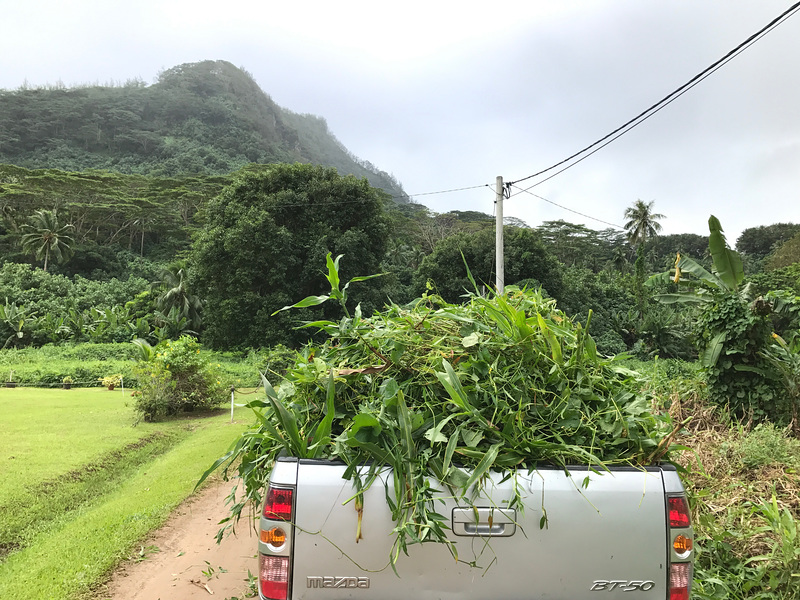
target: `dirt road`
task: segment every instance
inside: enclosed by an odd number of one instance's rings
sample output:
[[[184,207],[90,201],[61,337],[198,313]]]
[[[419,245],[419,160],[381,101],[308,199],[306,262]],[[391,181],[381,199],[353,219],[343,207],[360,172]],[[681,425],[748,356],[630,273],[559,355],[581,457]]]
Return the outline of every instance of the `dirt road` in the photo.
[[[244,518],[240,521],[236,536],[230,535],[217,546],[215,536],[219,528],[218,522],[228,513],[223,499],[230,493],[231,484],[219,482],[210,485],[178,508],[165,525],[140,546],[133,559],[125,562],[113,575],[107,585],[99,590],[97,599],[126,600],[205,600],[245,598],[248,591],[248,571],[255,577],[257,573],[257,537]]]

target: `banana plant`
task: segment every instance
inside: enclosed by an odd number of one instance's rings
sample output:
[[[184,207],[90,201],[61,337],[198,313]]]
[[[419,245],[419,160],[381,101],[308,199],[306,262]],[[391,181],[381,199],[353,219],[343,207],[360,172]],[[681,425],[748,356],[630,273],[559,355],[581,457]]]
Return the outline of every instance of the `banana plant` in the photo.
[[[663,304],[688,303],[714,303],[723,295],[736,294],[743,301],[750,301],[750,284],[741,285],[744,278],[743,262],[737,251],[729,249],[720,221],[712,214],[709,219],[709,248],[713,265],[711,272],[695,261],[678,253],[674,268],[669,271],[652,276],[645,284],[650,287],[671,282],[684,289],[678,292],[657,294],[653,297]],[[728,336],[727,331],[720,331],[709,341],[700,357],[702,364],[707,367],[715,366]],[[691,275],[692,279],[685,276]]]
[[[674,293],[657,294],[654,299],[664,304],[685,303],[713,302],[720,293],[738,293],[744,300],[749,297],[749,284],[741,286],[744,276],[743,263],[739,253],[729,248],[720,223],[713,214],[709,219],[709,248],[713,263],[712,273],[689,257],[678,255],[673,269],[650,277],[645,283],[649,288],[672,281],[684,290]],[[694,278],[685,278],[689,274]]]
[[[5,304],[0,306],[0,320],[11,332],[2,348],[5,349],[14,341],[23,339],[25,333],[24,331],[26,319],[33,315],[28,315],[24,306],[19,306],[14,302],[9,302],[7,298]]]

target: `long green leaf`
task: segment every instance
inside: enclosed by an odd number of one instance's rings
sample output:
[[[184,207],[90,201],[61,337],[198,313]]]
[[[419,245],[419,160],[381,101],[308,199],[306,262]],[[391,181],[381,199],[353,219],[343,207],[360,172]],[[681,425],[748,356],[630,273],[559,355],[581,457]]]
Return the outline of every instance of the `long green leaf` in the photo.
[[[716,335],[709,343],[706,347],[701,357],[701,364],[705,367],[713,367],[717,362],[719,356],[723,348],[726,335],[725,331]]]
[[[326,388],[326,402],[325,415],[317,428],[314,438],[314,443],[309,449],[312,458],[317,458],[321,456],[326,447],[330,442],[330,437],[335,411],[335,387],[333,369],[331,369]]]
[[[563,365],[563,358],[561,344],[554,334],[550,329],[541,314],[537,313],[537,322],[542,333],[546,340],[551,351],[551,356],[554,362],[559,365]]]
[[[660,303],[669,305],[670,304],[697,303],[705,303],[713,301],[713,298],[706,294],[699,294],[696,292],[688,292],[678,293],[660,294],[653,297]]]
[[[302,308],[316,306],[322,304],[330,298],[329,294],[319,296],[309,296],[298,302],[292,305],[286,306],[272,313],[271,317],[281,312],[295,308]]]
[[[261,373],[261,377],[265,392],[279,422],[281,427],[286,434],[292,445],[291,451],[301,458],[307,458],[307,446],[299,431],[296,418],[293,413],[288,410],[279,399],[277,394],[272,386],[265,376]]]
[[[464,492],[488,472],[497,458],[499,451],[503,444],[499,443],[491,446],[485,453],[483,457],[475,468],[464,486]]]
[[[452,401],[461,409],[472,412],[474,410],[455,372],[450,364],[445,360],[441,360],[445,371],[444,373],[436,372],[436,376],[445,388]]]
[[[743,263],[740,255],[736,252],[728,247],[720,222],[715,216],[711,215],[709,219],[709,248],[712,258],[715,270],[729,291],[735,291],[744,278]]]
[[[397,393],[397,412],[403,448],[408,459],[413,460],[416,455],[416,449],[413,442],[412,431],[411,418],[402,389]]]

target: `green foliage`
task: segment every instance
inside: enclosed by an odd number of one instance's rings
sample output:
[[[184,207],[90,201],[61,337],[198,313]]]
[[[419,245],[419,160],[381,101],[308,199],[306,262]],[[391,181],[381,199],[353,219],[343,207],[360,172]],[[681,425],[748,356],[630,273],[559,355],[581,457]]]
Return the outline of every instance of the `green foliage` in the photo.
[[[677,254],[692,256],[707,269],[711,268],[710,261],[707,265],[708,249],[709,241],[708,237],[695,234],[671,234],[669,235],[662,235],[649,239],[645,244],[645,253],[649,260],[649,264],[654,266],[655,270],[668,269],[673,266]]]
[[[619,318],[635,307],[636,303],[635,297],[631,290],[630,278],[607,271],[595,273],[587,269],[576,267],[567,267],[562,270],[563,287],[558,305],[560,309],[577,321],[584,322],[588,319],[589,311],[593,313],[590,333],[595,340],[599,351],[609,355],[618,354],[630,349],[638,337],[635,327],[630,326],[626,329]],[[636,321],[639,316],[633,316]]]
[[[738,253],[728,248],[719,220],[712,215],[709,219],[709,249],[713,262],[713,274],[693,260],[679,255],[676,262],[674,279],[668,272],[651,277],[647,284],[653,287],[666,284],[671,279],[684,289],[674,293],[656,294],[656,299],[665,303],[689,302],[702,304],[696,320],[695,330],[701,353],[701,362],[707,373],[710,395],[720,404],[728,406],[733,414],[740,417],[750,415],[758,420],[769,419],[777,423],[786,423],[792,420],[796,407],[789,390],[781,384],[775,361],[769,360],[765,352],[772,339],[772,331],[781,313],[790,312],[795,299],[780,296],[757,299],[750,303],[750,285],[740,286],[744,279],[743,263]],[[694,279],[685,279],[687,273],[693,275]]]
[[[722,282],[727,290],[733,291],[737,290],[744,277],[743,265],[740,255],[728,247],[720,222],[717,218],[711,215],[709,219],[709,251],[711,255],[715,272]]]
[[[74,229],[71,224],[59,225],[57,214],[55,210],[36,210],[31,218],[31,222],[21,227],[23,234],[20,239],[20,244],[24,251],[35,255],[38,260],[44,260],[43,269],[46,272],[51,254],[59,264],[71,257],[74,241],[70,234]]]
[[[62,275],[53,274],[25,265],[6,263],[0,267],[0,298],[10,299],[4,305],[5,317],[0,314],[0,335],[5,335],[3,342],[22,328],[23,335],[14,340],[14,345],[40,345],[65,341],[120,342],[150,334],[150,327],[142,328],[127,306],[127,301],[149,286],[145,280],[133,277],[126,280],[94,281],[77,276],[74,281]],[[15,319],[7,318],[13,313]]]
[[[759,273],[747,278],[747,282],[751,285],[752,295],[755,297],[764,295],[771,291],[780,290],[790,291],[793,295],[800,296],[800,263],[795,263],[791,265],[763,273]]]
[[[5,253],[15,250],[23,222],[40,212],[49,213],[55,197],[59,199],[59,219],[67,222],[74,240],[75,262],[60,269],[73,274],[114,276],[122,267],[121,262],[132,262],[132,258],[120,255],[126,250],[138,254],[157,249],[159,245],[170,247],[173,253],[187,244],[190,228],[197,225],[195,215],[210,197],[214,196],[230,181],[229,177],[204,176],[161,178],[100,172],[67,172],[54,169],[34,170],[0,164],[0,204],[3,208],[7,233],[0,237],[0,247]]]
[[[161,280],[158,286],[159,294],[156,300],[156,305],[162,315],[169,315],[173,310],[177,319],[184,319],[188,326],[196,332],[200,330],[201,320],[202,302],[198,297],[191,294],[186,283],[186,274],[183,268],[164,269],[161,274]]]
[[[736,249],[743,254],[751,256],[758,260],[764,259],[782,244],[800,232],[800,225],[789,223],[776,223],[771,225],[754,227],[745,229],[736,241]]]
[[[60,353],[58,348],[50,347],[0,351],[0,377],[8,379],[9,373],[13,372],[13,380],[23,387],[60,387],[65,376],[73,377],[73,387],[96,387],[99,380],[111,373],[120,373],[124,379],[126,388],[136,386],[136,380],[133,373],[133,364],[129,358],[122,359],[113,357],[81,359],[75,359],[75,353]],[[94,345],[101,348],[105,345]]]
[[[363,180],[339,176],[333,169],[298,164],[270,166],[244,175],[208,205],[207,226],[198,234],[189,262],[192,289],[205,300],[203,339],[217,348],[256,347],[278,343],[299,343],[309,338],[308,332],[292,331],[304,316],[306,320],[341,316],[338,307],[309,308],[290,316],[283,312],[275,319],[269,315],[298,298],[321,294],[324,290],[317,265],[324,264],[327,252],[354,257],[362,268],[376,272],[384,255],[387,231],[383,216],[381,195]],[[365,311],[383,302],[376,286],[366,285]],[[343,278],[352,278],[352,267],[344,267]]]
[[[479,285],[494,289],[495,279],[495,239],[493,231],[487,230],[475,233],[459,233],[448,237],[436,245],[434,252],[423,260],[415,276],[415,286],[419,295],[425,290],[429,281],[433,282],[437,293],[447,302],[456,303],[469,291],[474,291],[469,272]],[[538,234],[528,229],[512,229],[504,236],[505,248],[505,285],[521,284],[535,287],[542,286],[551,297],[561,298],[562,286],[559,264],[547,249]]]
[[[609,229],[601,231],[596,231],[581,225],[571,223],[561,220],[555,221],[546,221],[534,229],[542,238],[547,248],[560,262],[569,267],[583,267],[596,272],[603,268],[610,266],[616,261],[620,267],[628,261],[627,249],[623,235],[617,231]],[[617,251],[622,250],[621,258]]]
[[[761,355],[771,364],[777,373],[786,395],[785,401],[790,404],[791,421],[799,432],[800,429],[800,330],[796,330],[791,333],[788,343],[778,333],[773,333],[773,343],[762,351]],[[800,302],[795,298],[794,306],[795,310],[800,309]],[[794,326],[798,325],[795,320]]]
[[[625,210],[624,216],[627,220],[624,226],[630,243],[635,246],[639,246],[659,233],[662,227],[658,221],[665,218],[665,215],[652,212],[654,201],[646,203],[641,200],[637,200],[633,205]]]
[[[763,423],[757,425],[734,445],[732,450],[746,468],[752,469],[770,465],[790,465],[800,467],[800,447],[797,442],[791,443],[787,437],[787,431],[769,423]]]
[[[766,269],[771,270],[783,268],[800,262],[800,232],[788,240],[782,243],[766,260]]]
[[[771,338],[772,325],[768,316],[736,295],[728,294],[703,307],[697,322],[697,326],[704,351],[702,358],[706,369],[711,397],[723,404],[728,404],[733,414],[740,416],[752,415],[759,420],[768,418],[780,423],[787,423],[792,414],[792,403],[782,386],[770,376],[771,366],[762,353]]]
[[[155,355],[150,362],[138,362],[135,372],[139,383],[134,408],[144,421],[154,421],[183,412],[191,412],[197,410],[208,410],[219,406],[226,398],[225,389],[221,381],[219,366],[212,366],[201,353],[200,345],[194,338],[183,336],[177,340],[164,342],[155,348]]]
[[[397,526],[392,561],[411,544],[432,541],[447,543],[427,478],[432,475],[462,496],[491,469],[507,471],[533,468],[540,462],[562,465],[585,463],[601,469],[610,464],[646,464],[663,457],[670,451],[663,435],[671,429],[668,419],[650,413],[648,396],[640,393],[633,373],[598,355],[593,341],[580,324],[571,321],[540,293],[509,286],[507,295],[486,298],[470,294],[463,305],[450,304],[436,296],[425,296],[405,307],[394,305],[365,319],[359,311],[341,320],[312,323],[330,336],[322,345],[306,347],[282,383],[275,387],[264,377],[266,399],[251,402],[259,423],[205,474],[220,466],[237,464],[246,487],[246,497],[232,507],[232,518],[239,515],[247,499],[258,499],[268,472],[255,466],[271,464],[281,450],[298,457],[339,459],[350,465],[346,476],[354,482],[357,503],[361,491],[371,484],[376,469],[383,465],[392,466],[398,497],[386,497]],[[368,474],[357,470],[357,466],[372,463]],[[338,286],[338,278],[330,278],[332,293]],[[473,471],[469,476],[456,463]]]

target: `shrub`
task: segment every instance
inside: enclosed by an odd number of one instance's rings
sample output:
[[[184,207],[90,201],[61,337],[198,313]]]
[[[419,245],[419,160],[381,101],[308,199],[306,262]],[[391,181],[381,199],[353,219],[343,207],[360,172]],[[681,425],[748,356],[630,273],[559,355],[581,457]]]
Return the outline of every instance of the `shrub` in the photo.
[[[148,362],[140,361],[135,370],[139,385],[139,394],[134,408],[144,420],[150,421],[183,412],[212,409],[226,400],[225,388],[222,383],[219,363],[215,367],[209,364],[201,353],[200,345],[194,338],[184,336],[175,341],[167,341],[157,346],[153,360]]]
[[[123,378],[122,374],[116,373],[117,374],[107,375],[97,379],[100,381],[102,386],[112,389],[121,385]]]
[[[174,383],[170,379],[169,372],[156,368],[152,363],[140,363],[133,369],[139,381],[139,389],[133,392],[135,410],[138,414],[140,419],[148,422],[159,421],[178,412]]]
[[[723,347],[716,360],[705,362],[710,395],[719,404],[729,406],[732,414],[741,417],[753,416],[758,422],[767,419],[780,424],[788,423],[792,416],[792,407],[779,381],[774,378],[772,367],[762,353],[772,339],[772,324],[769,318],[769,310],[761,310],[756,303],[751,304],[737,294],[726,294],[702,308],[697,324],[701,338],[708,348],[713,346],[716,339]]]

